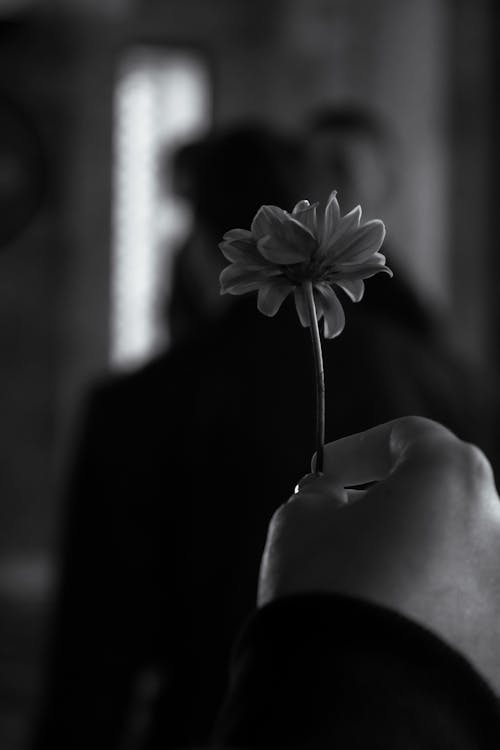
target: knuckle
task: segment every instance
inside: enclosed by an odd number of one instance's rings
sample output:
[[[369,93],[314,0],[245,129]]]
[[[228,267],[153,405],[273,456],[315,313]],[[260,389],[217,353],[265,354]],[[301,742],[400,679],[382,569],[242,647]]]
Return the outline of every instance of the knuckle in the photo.
[[[448,435],[436,433],[415,441],[412,448],[413,456],[418,460],[420,465],[426,465],[429,470],[437,472],[446,481],[459,481],[462,487],[468,487],[470,492],[474,494],[488,486],[494,486],[493,471],[488,459],[481,449],[474,444],[463,441],[448,431]]]
[[[480,482],[491,481],[493,477],[493,470],[487,457],[477,445],[462,440],[442,424],[421,416],[409,416],[396,421],[392,438],[407,457],[411,456],[419,462],[424,463],[428,468],[433,467],[437,470],[441,470],[456,476],[460,475],[473,482]]]
[[[447,463],[448,459],[453,456],[457,446],[461,441],[447,428],[442,424],[424,417],[416,416],[407,416],[395,421],[391,434],[391,449],[394,456],[407,458],[411,456],[416,459],[439,464]]]
[[[395,430],[401,436],[409,441],[414,442],[417,440],[431,440],[434,438],[455,438],[454,434],[442,424],[425,417],[414,415],[408,415],[396,421]]]
[[[403,431],[408,432],[415,433],[436,423],[431,420],[427,419],[427,418],[415,415],[408,415],[399,419],[397,423],[400,429],[405,430]]]
[[[463,468],[472,479],[482,481],[487,480],[489,481],[493,479],[493,469],[485,453],[476,445],[472,443],[461,442],[459,452],[460,461]]]

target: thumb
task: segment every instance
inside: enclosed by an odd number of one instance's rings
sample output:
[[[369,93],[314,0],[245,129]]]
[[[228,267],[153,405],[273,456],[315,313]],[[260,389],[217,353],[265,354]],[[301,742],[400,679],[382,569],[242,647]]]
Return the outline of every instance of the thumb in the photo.
[[[316,472],[312,472],[303,476],[297,484],[294,490],[294,494],[289,498],[288,503],[292,503],[295,505],[304,505],[305,508],[317,507],[318,509],[324,505],[331,511],[332,506],[336,507],[340,507],[344,505],[348,502],[348,493],[338,481],[321,473]]]

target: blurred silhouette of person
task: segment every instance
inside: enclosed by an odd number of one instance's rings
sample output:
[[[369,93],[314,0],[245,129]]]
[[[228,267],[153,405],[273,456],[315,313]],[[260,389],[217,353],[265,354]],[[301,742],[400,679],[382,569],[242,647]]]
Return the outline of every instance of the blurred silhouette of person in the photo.
[[[213,239],[207,235],[207,229],[200,215],[200,183],[203,172],[204,159],[208,158],[212,139],[209,134],[194,141],[190,141],[179,147],[166,161],[166,168],[171,174],[171,183],[174,194],[183,200],[190,210],[192,217],[191,226],[188,233],[174,253],[171,276],[174,279],[164,305],[164,316],[171,344],[175,344],[178,340],[204,322],[208,307],[213,307],[214,290],[206,283],[207,265],[211,268],[216,255],[205,247],[207,241],[214,243]]]
[[[386,207],[396,187],[394,164],[396,145],[388,129],[379,117],[369,109],[353,103],[339,103],[329,105],[325,104],[307,115],[304,125],[304,136],[307,155],[307,180],[318,201],[325,204],[334,184],[342,196],[347,209],[359,204],[363,206],[364,217],[370,219]]]
[[[276,196],[292,202],[298,194],[302,162],[300,145],[296,138],[264,130],[260,124],[246,123],[221,136],[215,133],[188,143],[178,149],[169,165],[173,172],[173,190],[190,204],[193,217],[191,230],[176,254],[173,265],[171,292],[167,300],[166,315],[172,344],[202,324],[208,319],[223,312],[231,301],[219,294],[218,277],[226,262],[218,247],[221,237],[227,229],[227,217],[232,217],[236,225],[247,225],[262,202],[271,202]],[[235,184],[236,169],[241,171],[242,184]],[[258,172],[264,168],[266,173]]]
[[[133,373],[113,375],[93,385],[84,404],[68,493],[61,562],[61,582],[47,661],[47,699],[42,708],[35,750],[63,748],[113,750],[136,733],[142,734],[141,749],[181,747],[206,742],[227,684],[229,658],[235,634],[255,603],[259,563],[271,514],[289,495],[297,478],[306,473],[314,447],[314,376],[309,331],[300,326],[290,297],[276,317],[268,319],[257,312],[255,296],[219,297],[217,278],[225,262],[217,246],[224,232],[235,227],[248,228],[259,205],[269,203],[291,209],[305,195],[304,152],[292,139],[258,124],[235,125],[213,133],[195,154],[191,184],[197,228],[205,238],[196,247],[202,258],[180,256],[173,284],[179,284],[197,312],[170,349]],[[396,275],[393,280],[370,279],[365,301],[346,305],[347,326],[340,338],[324,343],[328,441],[410,413],[426,416],[446,425],[462,438],[484,446],[481,418],[450,361],[431,345],[426,317]],[[206,282],[206,295],[197,291]]]
[[[322,106],[308,114],[304,126],[304,136],[307,168],[306,181],[314,198],[325,206],[333,184],[338,191],[339,201],[345,213],[358,204],[362,206],[364,221],[379,217],[387,222],[387,214],[399,188],[396,171],[397,144],[390,129],[375,112],[357,103],[341,102]],[[436,330],[435,322],[430,311],[421,300],[409,278],[407,270],[400,261],[397,249],[392,246],[390,229],[384,243],[384,252],[390,259],[390,265],[394,268],[396,279],[394,284],[390,278],[377,277],[366,288],[366,299],[381,312],[387,303],[392,316],[396,307],[400,307],[400,312],[407,324],[427,337],[432,337]]]
[[[67,491],[61,555],[61,579],[47,658],[47,690],[34,743],[36,748],[118,748],[145,721],[143,748],[180,746],[205,739],[225,687],[227,663],[232,639],[241,618],[254,603],[256,558],[272,505],[253,513],[250,507],[227,509],[228,490],[242,466],[234,460],[230,422],[247,401],[256,361],[245,367],[247,327],[254,339],[256,314],[245,305],[245,320],[236,323],[239,331],[225,332],[223,322],[233,321],[231,299],[220,296],[217,278],[225,262],[217,246],[223,232],[233,224],[248,225],[262,201],[289,206],[299,199],[300,150],[294,139],[250,121],[216,132],[184,149],[176,164],[176,188],[193,202],[194,227],[175,264],[170,310],[174,326],[174,347],[132,375],[116,375],[94,385],[82,407],[82,422],[75,430],[75,458]],[[213,481],[226,465],[223,497],[217,500]],[[194,524],[194,516],[200,491],[204,497],[202,516]],[[206,442],[194,464],[190,460],[200,439]],[[215,457],[209,455],[219,435],[224,436]],[[238,338],[233,368],[227,359]],[[234,525],[227,550],[224,529]],[[211,365],[203,360],[211,350],[215,356]],[[216,512],[210,523],[206,514],[211,507]],[[255,424],[248,426],[252,442]],[[140,717],[151,708],[148,720]]]

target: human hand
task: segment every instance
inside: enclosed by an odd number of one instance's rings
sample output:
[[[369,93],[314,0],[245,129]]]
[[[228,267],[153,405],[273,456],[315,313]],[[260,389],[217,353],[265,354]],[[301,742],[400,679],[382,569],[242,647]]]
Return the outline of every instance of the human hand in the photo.
[[[259,606],[286,595],[315,592],[339,593],[358,597],[388,607],[426,626],[466,656],[500,694],[500,505],[490,464],[479,448],[463,442],[444,427],[425,418],[406,417],[326,445],[324,474],[321,478],[308,477],[301,483],[300,490],[276,511],[271,521],[261,566],[258,597]],[[369,489],[359,492],[349,488],[373,482]]]

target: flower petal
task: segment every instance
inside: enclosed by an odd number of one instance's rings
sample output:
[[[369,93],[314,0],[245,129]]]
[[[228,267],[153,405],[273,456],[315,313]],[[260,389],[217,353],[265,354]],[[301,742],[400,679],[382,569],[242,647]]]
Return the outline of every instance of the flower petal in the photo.
[[[305,296],[302,286],[296,286],[294,292],[294,296],[295,304],[297,312],[300,322],[303,327],[309,327],[309,318],[307,302]]]
[[[332,236],[336,229],[340,218],[340,207],[337,198],[337,191],[333,190],[330,195],[325,209],[323,225],[321,237],[321,245],[323,245],[326,239]]]
[[[384,223],[379,220],[373,220],[363,225],[349,236],[345,234],[340,241],[337,242],[333,252],[336,262],[361,262],[378,252],[384,240],[386,232]]]
[[[292,215],[296,215],[296,214],[306,210],[310,207],[310,203],[308,200],[304,199],[296,203],[296,204],[292,210]]]
[[[343,290],[353,302],[359,302],[363,298],[365,287],[363,280],[359,278],[352,279],[346,279],[335,281],[336,285],[343,289]]]
[[[292,290],[293,286],[283,277],[278,277],[265,284],[259,289],[257,305],[259,311],[265,315],[271,317],[277,313],[284,300]]]
[[[337,336],[343,331],[345,324],[345,315],[341,304],[334,290],[328,284],[322,283],[315,287],[320,296],[321,300],[321,305],[324,317],[324,334],[325,338],[333,338]]]
[[[267,263],[258,252],[255,239],[250,231],[238,228],[226,232],[223,236],[223,241],[219,244],[219,248],[227,259],[232,262],[245,262],[262,265]]]
[[[302,286],[297,286],[295,289],[295,304],[299,319],[303,327],[308,327],[310,326],[308,305],[305,293]],[[313,293],[317,320],[319,321],[323,314],[323,309],[321,299],[317,292],[316,288],[314,288]]]
[[[223,235],[223,240],[228,241],[239,240],[247,242],[253,242],[254,238],[251,231],[237,228],[231,230],[227,232]]]
[[[360,205],[357,205],[349,212],[343,216],[339,222],[338,226],[336,231],[340,234],[339,235],[351,230],[359,228],[361,220],[362,214],[362,210]]]
[[[249,267],[258,268],[268,266],[269,262],[264,258],[258,250],[253,237],[250,243],[245,240],[240,240],[224,241],[218,244],[219,248],[228,261],[234,263],[246,263]]]
[[[317,241],[309,230],[292,216],[288,215],[286,221],[274,225],[272,232],[258,240],[257,246],[263,257],[273,263],[284,265],[299,263],[309,260],[312,254],[317,249]]]
[[[369,265],[386,266],[386,259],[385,255],[379,252],[375,252],[368,260],[362,261],[355,260],[353,261],[349,261],[345,260],[341,262],[334,264],[335,268],[343,269],[347,269],[360,268],[367,264]]]
[[[269,279],[272,275],[279,274],[279,269],[272,268],[259,270],[249,269],[247,265],[242,263],[235,263],[226,267],[221,273],[219,277],[221,295],[227,293],[237,295],[256,290],[269,281]]]
[[[316,317],[319,322],[322,317],[324,313],[321,296],[318,292],[316,288],[314,288],[313,291],[315,305],[316,313]]]
[[[384,264],[385,258],[381,263],[379,259],[384,257],[377,253],[371,261],[362,263],[348,263],[340,264],[334,268],[336,272],[332,277],[334,283],[347,279],[367,279],[380,272],[384,272],[388,274],[392,277],[393,273],[391,269]]]
[[[258,240],[263,237],[277,231],[277,227],[287,219],[287,213],[282,209],[278,207],[270,205],[263,205],[257,212],[251,224],[251,232],[255,239]]]
[[[314,203],[311,205],[308,200],[303,200],[298,202],[292,211],[292,216],[312,232],[313,236],[317,236],[317,219],[316,214],[318,202]]]
[[[358,205],[347,214],[338,220],[335,231],[329,235],[325,233],[322,238],[321,247],[322,253],[328,255],[332,255],[332,260],[336,258],[343,252],[344,248],[351,240],[352,236],[357,234],[359,228],[361,216],[361,207]]]

